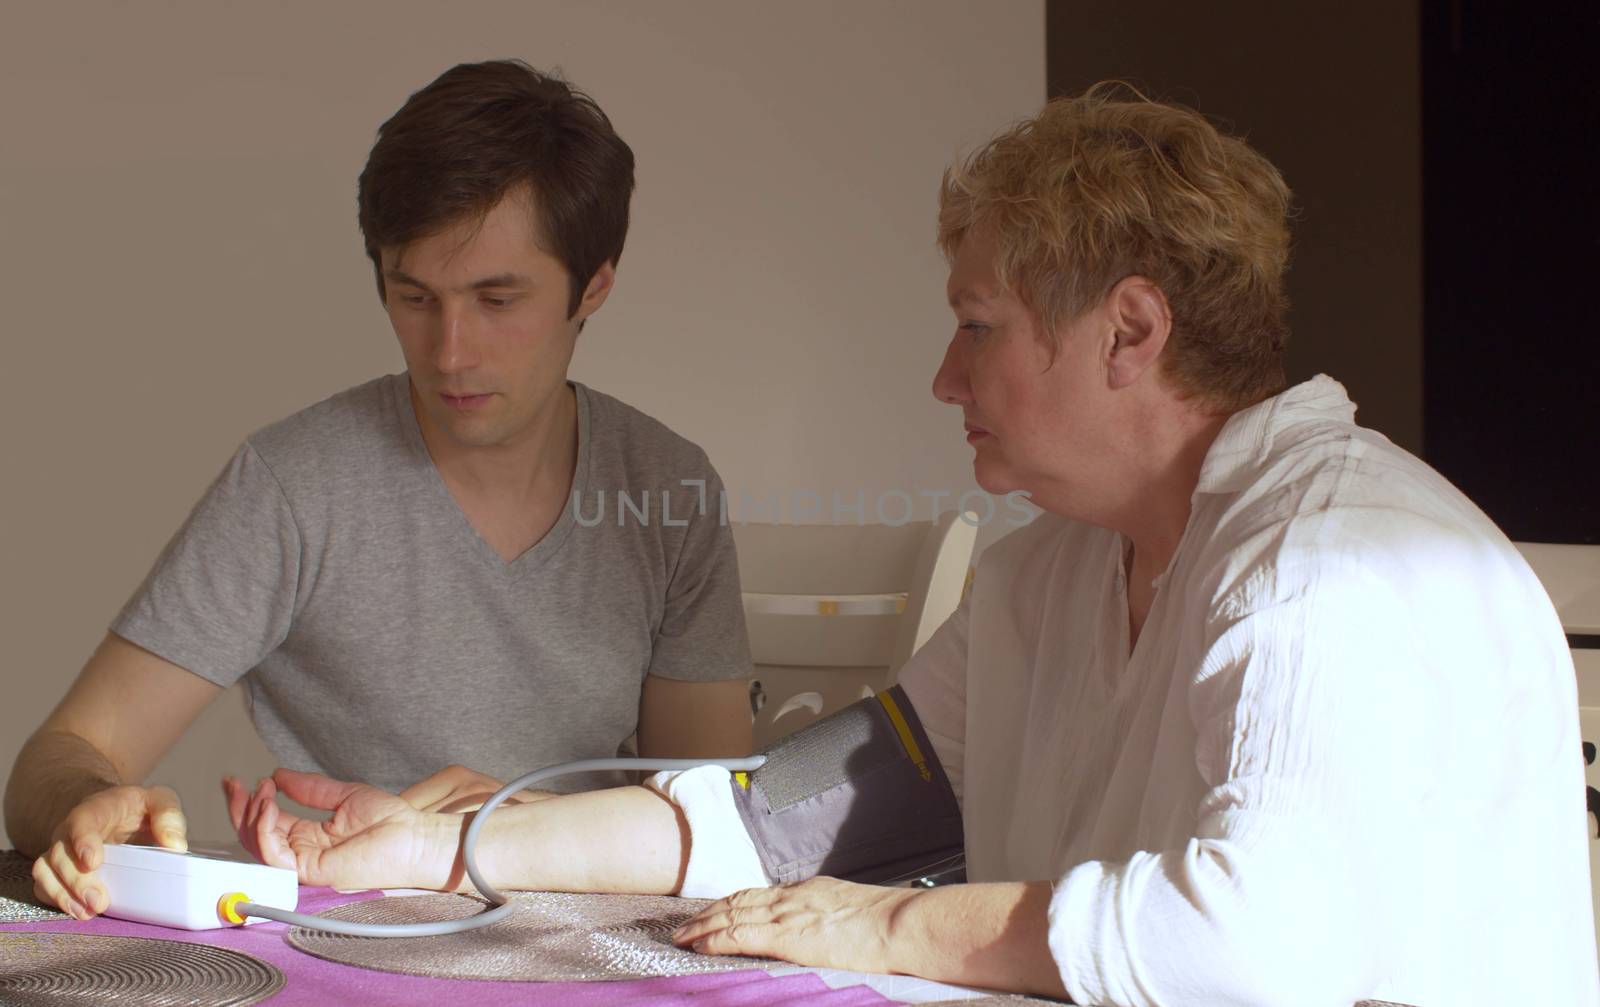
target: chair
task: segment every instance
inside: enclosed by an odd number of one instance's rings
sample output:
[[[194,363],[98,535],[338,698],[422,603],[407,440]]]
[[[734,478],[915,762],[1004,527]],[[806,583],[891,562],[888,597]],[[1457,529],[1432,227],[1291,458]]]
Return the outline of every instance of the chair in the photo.
[[[1589,848],[1592,904],[1596,913],[1596,931],[1600,935],[1600,766],[1596,765],[1596,747],[1600,742],[1600,545],[1566,545],[1535,543],[1515,543],[1553,601],[1570,645],[1576,672],[1583,753],[1586,763],[1589,809],[1594,818],[1590,820]]]
[[[807,525],[737,524],[733,526],[755,670],[752,694],[758,748],[893,684],[900,668],[956,608],[964,591],[976,535],[976,517],[951,511],[936,521],[899,525]]]

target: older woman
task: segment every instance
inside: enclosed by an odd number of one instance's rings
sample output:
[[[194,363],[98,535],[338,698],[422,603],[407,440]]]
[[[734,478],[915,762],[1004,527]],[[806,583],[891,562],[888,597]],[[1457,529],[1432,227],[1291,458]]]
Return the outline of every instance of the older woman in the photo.
[[[491,880],[513,887],[733,894],[685,926],[678,939],[706,951],[772,954],[810,964],[904,973],[1109,1004],[1343,1004],[1373,996],[1421,1004],[1600,1003],[1588,899],[1573,671],[1551,604],[1510,543],[1472,504],[1421,462],[1353,423],[1354,407],[1338,384],[1324,376],[1286,390],[1282,366],[1289,192],[1271,164],[1191,111],[1099,91],[1051,104],[946,175],[938,236],[952,264],[948,293],[957,323],[933,392],[962,411],[980,484],[994,493],[1025,489],[1047,514],[988,550],[964,605],[902,672],[900,680],[961,802],[970,883],[920,892],[819,879],[769,888],[716,770],[497,812],[479,854]],[[286,793],[346,814],[325,827],[280,818],[265,787],[249,802],[233,787],[235,819],[268,860],[297,864],[307,881],[456,888],[459,821],[358,786],[280,773]]]

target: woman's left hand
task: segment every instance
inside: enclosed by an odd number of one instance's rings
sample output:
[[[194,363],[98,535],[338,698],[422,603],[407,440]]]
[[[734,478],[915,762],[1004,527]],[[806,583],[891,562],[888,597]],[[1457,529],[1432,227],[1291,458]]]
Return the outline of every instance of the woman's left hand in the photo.
[[[708,954],[734,954],[777,958],[804,965],[877,973],[896,972],[896,921],[902,908],[921,893],[917,890],[857,884],[821,876],[801,882],[741,891],[709,906],[674,932],[674,943]]]

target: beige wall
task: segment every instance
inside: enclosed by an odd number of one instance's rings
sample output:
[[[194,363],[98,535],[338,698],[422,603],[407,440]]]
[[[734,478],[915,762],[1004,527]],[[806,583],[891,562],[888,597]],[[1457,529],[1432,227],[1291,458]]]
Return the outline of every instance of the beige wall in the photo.
[[[7,471],[3,519],[6,702],[0,710],[0,763],[8,767],[26,734],[46,715],[183,515],[244,435],[277,417],[400,364],[355,231],[354,181],[378,124],[411,92],[453,62],[510,55],[563,69],[606,108],[640,160],[634,222],[616,294],[582,337],[574,376],[641,406],[706,447],[730,486],[754,493],[956,490],[972,488],[958,416],[927,393],[951,323],[943,304],[943,265],[931,243],[938,172],[955,152],[1037,107],[1044,92],[1043,0],[978,5],[961,0],[811,3],[518,3],[42,4],[9,13],[0,48],[0,279],[6,328],[0,430]],[[224,834],[216,775],[270,765],[231,705],[213,712],[156,775],[178,783],[204,837]]]

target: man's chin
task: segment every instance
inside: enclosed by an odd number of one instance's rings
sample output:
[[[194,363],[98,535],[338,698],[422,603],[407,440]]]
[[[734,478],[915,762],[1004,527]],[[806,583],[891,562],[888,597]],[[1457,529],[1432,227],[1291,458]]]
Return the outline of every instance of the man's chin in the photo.
[[[502,438],[498,423],[488,422],[488,417],[477,416],[443,415],[435,413],[433,419],[435,428],[456,444],[467,447],[484,447],[499,444]]]

